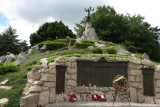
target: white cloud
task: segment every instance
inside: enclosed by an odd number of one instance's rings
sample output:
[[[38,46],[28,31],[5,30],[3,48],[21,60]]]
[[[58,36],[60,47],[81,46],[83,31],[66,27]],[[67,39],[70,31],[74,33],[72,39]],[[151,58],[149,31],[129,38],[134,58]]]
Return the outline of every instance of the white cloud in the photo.
[[[0,25],[0,35],[7,27]]]
[[[69,26],[69,28],[73,30],[74,26],[75,23],[80,21],[87,13],[84,12],[84,8],[92,6],[92,7],[96,7],[99,5],[104,5],[106,2],[106,0],[97,1],[89,0],[3,0],[0,5],[0,12],[2,12],[8,19],[11,26],[16,29],[20,39],[24,39],[28,41],[29,41],[29,38],[30,34],[36,31],[40,25],[41,25],[45,22],[51,22],[56,20],[58,21],[62,20],[65,24]]]
[[[119,12],[120,13],[126,14],[127,13],[134,15],[135,14],[139,14],[145,17],[145,21],[146,21],[152,25],[153,27],[158,26],[160,27],[160,23],[159,18],[160,20],[160,15],[158,14],[160,9],[159,3],[160,5],[160,0],[110,0],[110,3],[113,7],[114,5],[115,10]]]
[[[35,32],[38,28],[41,25],[45,22],[51,22],[56,20],[58,21],[62,20],[69,28],[73,30],[75,23],[80,22],[80,21],[83,17],[87,15],[87,13],[83,9],[91,6],[96,8],[97,6],[102,5],[108,5],[114,6],[115,10],[120,13],[127,14],[125,13],[136,14],[140,14],[146,18],[146,21],[150,23],[154,26],[160,25],[160,15],[158,15],[160,8],[159,6],[160,2],[159,0],[1,0],[0,7],[0,12],[2,12],[8,19],[11,26],[16,29],[20,39],[25,39],[29,42],[29,37],[31,33]],[[5,26],[0,25],[0,32],[1,32],[7,27]]]

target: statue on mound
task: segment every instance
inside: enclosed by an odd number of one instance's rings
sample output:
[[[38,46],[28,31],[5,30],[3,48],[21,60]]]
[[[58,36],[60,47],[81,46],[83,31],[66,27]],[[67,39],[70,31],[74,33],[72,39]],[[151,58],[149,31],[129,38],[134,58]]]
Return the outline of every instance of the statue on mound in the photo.
[[[90,22],[90,11],[94,11],[94,7],[93,10],[91,6],[90,8],[86,9],[85,7],[85,11],[88,12],[87,21],[88,22]]]
[[[97,36],[96,32],[95,31],[93,27],[92,29],[92,25],[90,21],[90,11],[94,11],[94,7],[93,10],[91,6],[90,8],[86,9],[85,7],[85,11],[88,12],[87,21],[86,25],[85,26],[85,31],[84,31],[82,36],[78,38],[77,39],[76,41],[81,43],[83,39],[84,40],[89,40],[96,41],[98,37]]]

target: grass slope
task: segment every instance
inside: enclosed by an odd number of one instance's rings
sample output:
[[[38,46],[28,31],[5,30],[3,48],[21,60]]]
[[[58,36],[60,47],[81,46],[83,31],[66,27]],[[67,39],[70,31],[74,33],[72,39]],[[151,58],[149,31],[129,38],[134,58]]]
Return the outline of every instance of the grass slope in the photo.
[[[7,90],[1,90],[0,93],[0,99],[3,98],[8,98],[9,100],[9,105],[8,103],[7,107],[19,107],[20,105],[19,103],[22,96],[22,93],[23,89],[26,85],[27,81],[26,76],[27,78],[27,71],[19,71],[21,72],[16,72],[8,73],[4,75],[0,75],[0,82],[6,79],[10,79],[9,80],[5,86],[13,86],[13,89]]]

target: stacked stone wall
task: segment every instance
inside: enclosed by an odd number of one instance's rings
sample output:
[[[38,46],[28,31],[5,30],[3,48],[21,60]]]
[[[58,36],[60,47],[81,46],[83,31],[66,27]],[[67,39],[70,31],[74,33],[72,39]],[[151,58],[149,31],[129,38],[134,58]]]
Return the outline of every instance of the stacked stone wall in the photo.
[[[30,96],[33,97],[36,93],[36,98],[38,95],[38,100],[34,101],[35,105],[42,106],[44,106],[50,103],[52,103],[64,101],[68,101],[70,96],[70,95],[75,94],[77,97],[79,101],[91,101],[92,99],[92,95],[94,94],[105,95],[107,101],[112,101],[113,99],[113,95],[115,91],[113,87],[85,87],[77,86],[77,60],[84,60],[88,61],[89,60],[97,62],[102,56],[95,56],[97,57],[71,57],[65,58],[61,57],[56,59],[55,62],[51,63],[47,65],[44,64],[35,66],[28,74],[27,76],[28,82],[26,85],[26,87],[23,92],[25,96]],[[127,58],[123,58],[113,57],[103,56],[104,57],[106,61],[111,62],[125,61],[129,62],[128,67],[128,73],[129,89],[127,93],[130,91],[131,99],[132,102],[138,102],[142,103],[144,102],[151,103],[155,102],[152,100],[154,99],[149,96],[144,96],[143,93],[143,81],[142,68],[155,68],[155,64],[152,62],[148,60],[142,60],[144,61]],[[60,94],[56,94],[56,66],[58,65],[62,65],[67,67],[65,74],[65,92]],[[157,103],[159,102],[160,104],[160,69],[156,69],[155,76],[155,98]],[[25,103],[25,98],[24,96],[21,100],[21,107],[25,107],[26,101]],[[120,98],[118,94],[116,101],[120,101]]]

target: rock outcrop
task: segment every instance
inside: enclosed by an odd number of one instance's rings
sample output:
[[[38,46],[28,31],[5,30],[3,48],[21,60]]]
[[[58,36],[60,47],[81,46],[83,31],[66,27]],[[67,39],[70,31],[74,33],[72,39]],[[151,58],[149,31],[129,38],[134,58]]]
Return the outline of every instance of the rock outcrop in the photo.
[[[14,64],[16,65],[20,65],[21,64],[27,59],[27,55],[23,52],[21,52],[18,56]]]
[[[78,38],[77,39],[76,41],[80,43],[81,43],[82,40],[89,40],[96,41],[98,39],[97,34],[94,29],[93,27],[92,29],[92,25],[91,22],[87,22],[85,26],[85,31],[84,31],[82,36]]]
[[[9,52],[7,52],[7,54],[6,58],[5,63],[11,62],[15,60],[15,55]]]

